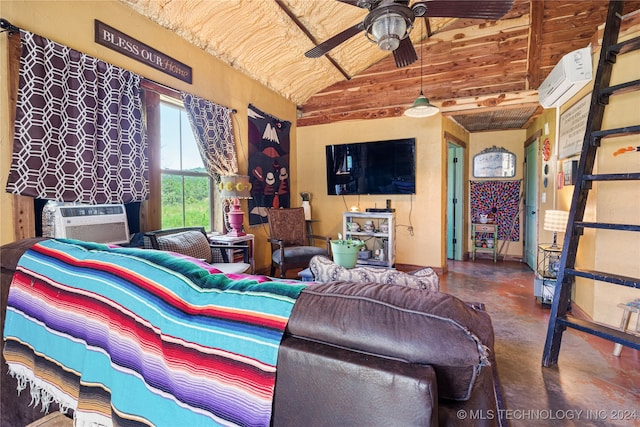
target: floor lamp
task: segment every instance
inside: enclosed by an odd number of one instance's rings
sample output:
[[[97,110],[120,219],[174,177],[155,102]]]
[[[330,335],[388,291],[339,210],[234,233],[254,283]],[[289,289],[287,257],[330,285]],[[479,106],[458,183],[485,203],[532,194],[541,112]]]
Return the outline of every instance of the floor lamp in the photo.
[[[219,188],[221,192],[221,196],[225,201],[225,208],[227,221],[231,229],[226,236],[238,237],[246,235],[243,229],[243,225],[244,213],[240,206],[239,199],[247,199],[251,198],[250,192],[251,188],[251,184],[249,181],[249,176],[241,175],[233,175],[229,176],[222,176],[220,181]],[[229,200],[232,200],[230,207],[229,206]]]

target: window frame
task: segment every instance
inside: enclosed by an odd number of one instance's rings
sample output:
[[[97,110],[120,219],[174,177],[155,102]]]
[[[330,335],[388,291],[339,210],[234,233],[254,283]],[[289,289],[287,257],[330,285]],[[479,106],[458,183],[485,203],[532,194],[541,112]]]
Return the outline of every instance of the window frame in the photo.
[[[162,188],[161,183],[163,174],[170,170],[163,170],[161,166],[161,132],[160,103],[164,101],[173,103],[180,108],[184,108],[179,91],[148,80],[142,80],[142,87],[144,94],[145,110],[147,127],[149,154],[149,174],[150,196],[141,209],[141,229],[145,231],[162,229]],[[210,201],[209,206],[210,224],[204,226],[207,231],[217,230],[223,228],[223,222],[220,214],[216,215],[216,212],[222,212],[221,202],[218,191],[215,191],[217,178],[205,173],[209,178],[209,193]],[[191,176],[193,172],[179,171],[182,176]]]
[[[185,186],[185,177],[189,177],[208,178],[209,184],[209,224],[189,224],[192,225],[203,225],[209,232],[214,228],[215,218],[214,213],[215,181],[206,171],[202,172],[196,172],[180,169],[165,169],[160,164],[160,178],[162,186],[162,176],[169,175],[182,177],[181,181],[182,189],[182,227],[187,227],[186,220]],[[181,100],[162,93],[159,100],[159,107],[161,111],[164,105],[170,106],[186,113],[186,110]],[[186,125],[190,131],[191,127],[188,118],[184,124],[180,113],[179,125],[180,127],[180,167],[182,167],[182,146],[183,148],[182,132]],[[162,138],[160,134],[160,157],[162,160]],[[163,125],[160,119],[159,126]],[[160,197],[162,201],[162,191]],[[162,220],[162,210],[161,212],[161,222]]]

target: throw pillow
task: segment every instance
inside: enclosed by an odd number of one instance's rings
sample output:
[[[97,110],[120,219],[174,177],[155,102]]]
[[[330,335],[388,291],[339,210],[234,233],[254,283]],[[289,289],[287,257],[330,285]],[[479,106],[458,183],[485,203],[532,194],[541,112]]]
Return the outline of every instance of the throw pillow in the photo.
[[[419,286],[418,287],[422,289],[433,290],[439,290],[439,278],[437,274],[431,267],[426,267],[412,272],[406,273],[415,277],[418,281]]]
[[[433,269],[426,267],[411,273],[406,273],[393,269],[369,267],[358,267],[347,269],[335,263],[325,256],[315,256],[311,260],[309,265],[315,281],[320,282],[345,281],[356,283],[365,283],[370,282],[374,283],[393,284],[405,286],[432,291],[439,291],[439,278]]]
[[[175,252],[195,258],[203,260],[208,263],[211,263],[212,259],[212,252],[207,237],[202,233],[198,231],[192,230],[164,236],[160,236],[157,238],[159,250]]]

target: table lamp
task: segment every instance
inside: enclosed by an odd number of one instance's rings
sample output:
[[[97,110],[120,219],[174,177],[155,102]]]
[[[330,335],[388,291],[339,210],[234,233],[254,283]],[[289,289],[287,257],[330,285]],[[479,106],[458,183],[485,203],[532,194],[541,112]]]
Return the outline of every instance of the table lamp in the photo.
[[[236,237],[247,235],[243,230],[243,222],[244,214],[240,207],[239,199],[247,199],[251,198],[250,192],[251,188],[251,184],[249,181],[249,176],[241,175],[232,175],[228,176],[222,176],[218,187],[221,192],[221,196],[225,201],[225,206],[227,221],[231,229],[226,235]],[[233,199],[229,209],[228,199]]]
[[[553,242],[551,248],[558,248],[557,241],[557,232],[565,232],[566,230],[568,220],[569,212],[565,211],[555,210],[545,210],[544,225],[544,230],[553,232]]]

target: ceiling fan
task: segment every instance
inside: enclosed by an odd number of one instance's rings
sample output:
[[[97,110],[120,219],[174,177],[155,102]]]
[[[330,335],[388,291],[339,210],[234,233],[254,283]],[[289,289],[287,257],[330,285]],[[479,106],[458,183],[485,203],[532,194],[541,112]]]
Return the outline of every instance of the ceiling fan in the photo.
[[[369,10],[363,21],[337,34],[305,53],[305,57],[314,58],[321,57],[335,47],[361,32],[365,31],[366,37],[373,42],[377,43],[380,49],[393,52],[397,67],[405,67],[416,61],[418,57],[409,36],[416,18],[425,17],[476,18],[494,20],[501,18],[511,9],[514,0],[490,0],[486,1],[472,0],[432,0],[416,1],[409,7],[410,0],[337,0],[344,3]]]

